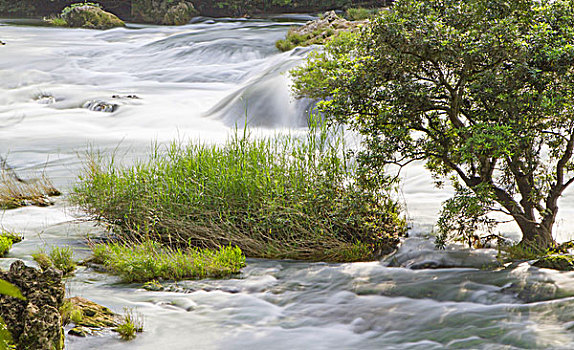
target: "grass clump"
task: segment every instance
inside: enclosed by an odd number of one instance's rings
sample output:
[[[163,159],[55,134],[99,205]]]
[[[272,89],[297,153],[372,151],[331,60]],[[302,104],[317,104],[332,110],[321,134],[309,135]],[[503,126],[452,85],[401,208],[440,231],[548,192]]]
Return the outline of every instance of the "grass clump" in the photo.
[[[33,180],[24,180],[20,178],[10,169],[0,170],[0,209],[12,209],[30,205],[47,206],[53,204],[48,197],[57,196],[61,194],[53,185],[49,179],[44,176]]]
[[[217,250],[190,248],[184,251],[178,248],[165,247],[156,242],[148,241],[140,244],[115,243],[97,244],[92,246],[95,262],[103,264],[108,271],[118,275],[126,282],[146,282],[158,279],[179,280],[193,278],[203,278],[210,277],[214,278],[227,277],[237,273],[245,266],[245,258],[240,249],[236,247],[222,247]]]
[[[352,261],[371,260],[394,248],[398,237],[405,229],[404,221],[400,217],[398,204],[390,199],[384,186],[366,188],[354,179],[355,163],[345,149],[343,137],[322,127],[311,131],[304,137],[280,136],[272,138],[255,139],[235,134],[225,144],[216,146],[193,144],[186,146],[172,144],[165,154],[155,150],[148,162],[141,162],[129,168],[120,168],[92,157],[71,199],[96,219],[108,224],[122,237],[141,241],[154,240],[172,246],[192,246],[215,249],[222,246],[238,246],[247,256],[265,258],[284,258],[331,261]]]
[[[53,267],[57,269],[61,270],[64,276],[68,276],[73,273],[76,267],[76,263],[73,258],[73,250],[69,247],[52,247],[50,251],[47,254],[44,250],[31,255],[33,258],[43,270]]]
[[[139,313],[130,308],[124,308],[124,314],[122,317],[122,322],[114,330],[119,333],[121,339],[127,341],[135,339],[137,333],[143,332],[143,316]]]

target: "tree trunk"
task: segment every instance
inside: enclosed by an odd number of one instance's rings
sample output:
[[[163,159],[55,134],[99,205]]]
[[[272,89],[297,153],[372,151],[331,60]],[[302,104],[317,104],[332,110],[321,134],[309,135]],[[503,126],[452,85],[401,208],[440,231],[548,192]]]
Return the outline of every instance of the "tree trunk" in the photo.
[[[520,244],[529,246],[530,247],[542,250],[556,246],[556,243],[552,235],[552,227],[546,227],[540,224],[524,220],[523,218],[515,218],[521,230],[522,234],[522,239]]]

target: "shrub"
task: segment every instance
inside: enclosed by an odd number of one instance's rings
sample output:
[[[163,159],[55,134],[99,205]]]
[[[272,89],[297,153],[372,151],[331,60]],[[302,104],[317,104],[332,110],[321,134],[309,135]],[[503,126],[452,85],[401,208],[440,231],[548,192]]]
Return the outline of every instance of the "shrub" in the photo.
[[[186,250],[176,249],[162,246],[156,242],[147,241],[139,244],[116,243],[96,244],[92,246],[95,262],[103,264],[109,272],[119,275],[126,282],[147,282],[159,278],[173,280],[213,277],[213,278],[226,277],[239,273],[240,269],[245,266],[245,258],[239,248],[233,247],[222,247],[217,250],[190,248]]]
[[[349,261],[348,250],[358,244],[369,245],[369,252],[352,260],[370,260],[394,247],[396,237],[404,232],[404,222],[400,218],[398,204],[387,197],[384,186],[366,189],[352,179],[354,164],[350,156],[345,151],[342,137],[323,129],[310,131],[307,137],[278,136],[274,138],[255,139],[235,134],[226,144],[219,146],[193,144],[184,147],[173,143],[166,154],[153,153],[149,162],[139,163],[128,169],[115,168],[113,162],[105,167],[102,160],[92,159],[80,183],[75,187],[72,199],[95,218],[111,225],[119,235],[132,239],[152,239],[172,245],[181,244],[209,248],[232,245],[237,246],[248,256],[267,258],[287,258],[336,261]]]

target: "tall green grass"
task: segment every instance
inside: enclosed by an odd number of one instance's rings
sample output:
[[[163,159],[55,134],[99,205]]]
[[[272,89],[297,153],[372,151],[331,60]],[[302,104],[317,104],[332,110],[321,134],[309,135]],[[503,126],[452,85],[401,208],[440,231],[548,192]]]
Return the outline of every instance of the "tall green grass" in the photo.
[[[356,184],[352,177],[355,165],[345,148],[343,137],[323,127],[316,127],[303,137],[287,135],[258,139],[236,132],[224,145],[210,145],[195,143],[185,146],[174,142],[165,153],[156,148],[148,161],[140,162],[128,168],[116,167],[113,161],[91,156],[71,199],[96,219],[108,224],[122,237],[142,241],[153,240],[174,246],[195,246],[205,248],[216,248],[222,246],[238,246],[249,257],[342,261],[370,260],[387,251],[396,243],[396,237],[404,231],[404,223],[399,214],[399,205],[387,197],[384,187],[366,190]]]

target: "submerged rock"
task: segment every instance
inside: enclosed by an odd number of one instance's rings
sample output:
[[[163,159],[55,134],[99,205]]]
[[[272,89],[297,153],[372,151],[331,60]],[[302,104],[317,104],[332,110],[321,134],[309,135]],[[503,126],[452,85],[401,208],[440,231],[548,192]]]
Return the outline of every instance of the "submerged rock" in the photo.
[[[107,29],[126,26],[124,22],[112,13],[107,12],[96,6],[85,5],[83,6],[77,6],[72,8],[63,14],[62,18],[69,27],[77,27],[93,29]]]
[[[386,259],[389,267],[404,267],[412,269],[462,268],[491,268],[500,267],[501,263],[497,259],[497,251],[494,249],[469,249],[455,244],[446,246],[446,249],[437,249],[432,241],[424,238],[408,238],[403,243],[397,252]]]
[[[64,335],[62,325],[62,321],[59,310],[63,303],[66,288],[62,282],[62,275],[60,271],[52,268],[42,271],[25,265],[19,260],[12,263],[9,271],[0,271],[0,278],[12,283],[19,288],[26,300],[22,300],[6,296],[0,294],[0,313],[6,323],[16,345],[17,349],[59,350],[64,348]]]

